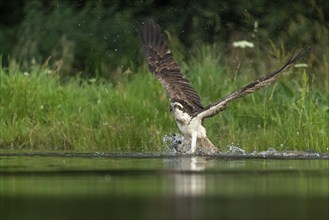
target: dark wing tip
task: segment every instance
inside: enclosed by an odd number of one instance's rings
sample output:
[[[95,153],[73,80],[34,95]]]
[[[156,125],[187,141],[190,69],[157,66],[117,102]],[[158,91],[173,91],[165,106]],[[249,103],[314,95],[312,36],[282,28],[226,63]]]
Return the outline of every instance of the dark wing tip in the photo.
[[[148,55],[147,52],[148,54],[147,48],[151,48],[153,50],[161,52],[161,45],[165,44],[165,42],[161,33],[161,27],[152,20],[154,19],[148,18],[139,26],[139,27],[138,31],[142,40],[143,47],[145,51],[146,55]]]
[[[274,77],[275,76],[287,69],[294,65],[298,60],[300,60],[311,47],[310,45],[306,45],[296,56],[295,53],[296,52],[294,52],[285,64],[280,68],[273,72],[274,73],[269,74],[263,78],[262,79],[262,80]]]
[[[292,56],[289,61],[289,64],[295,63],[297,61],[302,58],[311,47],[311,45],[309,45],[305,46],[295,57],[294,54]]]

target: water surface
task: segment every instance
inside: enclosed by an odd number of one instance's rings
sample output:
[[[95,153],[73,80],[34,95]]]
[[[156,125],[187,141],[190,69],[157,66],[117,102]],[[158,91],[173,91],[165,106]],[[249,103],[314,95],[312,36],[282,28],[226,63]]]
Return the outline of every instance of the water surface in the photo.
[[[34,154],[1,154],[0,159],[0,171],[1,219],[109,219],[171,219],[304,219],[328,219],[329,173],[329,160],[325,158],[292,159],[251,157],[226,157],[184,156],[179,157],[170,155],[142,154],[111,155],[107,154],[46,154],[40,153]]]

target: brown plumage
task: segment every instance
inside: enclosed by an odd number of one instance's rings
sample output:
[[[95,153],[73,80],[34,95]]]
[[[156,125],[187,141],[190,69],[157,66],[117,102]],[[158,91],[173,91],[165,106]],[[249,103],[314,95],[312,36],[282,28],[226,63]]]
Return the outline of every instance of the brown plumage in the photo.
[[[149,70],[156,76],[163,86],[167,93],[169,97],[171,102],[180,102],[186,109],[191,114],[199,112],[203,109],[200,98],[196,91],[192,87],[190,81],[184,77],[184,76],[181,72],[179,67],[175,61],[172,54],[164,40],[161,30],[160,26],[155,24],[152,19],[147,19],[144,23],[139,30],[142,41],[142,45],[146,58],[148,62]]]
[[[191,85],[190,81],[185,78],[176,62],[163,37],[160,26],[154,23],[152,19],[147,19],[139,30],[142,41],[142,46],[148,63],[149,69],[158,79],[168,94],[171,104],[171,108],[177,124],[180,130],[184,133],[187,143],[191,143],[191,148],[190,152],[194,153],[197,148],[202,151],[213,152],[217,150],[207,137],[205,128],[202,125],[203,120],[208,117],[211,117],[224,110],[229,102],[254,92],[259,89],[271,85],[279,74],[289,69],[310,47],[306,47],[299,53],[296,56],[292,55],[288,61],[279,69],[263,77],[228,95],[216,102],[204,108],[201,103],[201,99]]]

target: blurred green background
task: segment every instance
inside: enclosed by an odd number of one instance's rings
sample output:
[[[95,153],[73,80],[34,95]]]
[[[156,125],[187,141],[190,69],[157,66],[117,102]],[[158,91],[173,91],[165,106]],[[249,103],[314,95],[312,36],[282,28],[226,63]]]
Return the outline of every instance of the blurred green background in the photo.
[[[272,1],[261,0],[245,1],[218,0],[202,1],[161,1],[145,0],[141,1],[113,0],[109,1],[99,0],[77,0],[73,1],[59,0],[10,0],[0,0],[0,54],[2,54],[3,65],[7,65],[11,57],[19,61],[22,66],[27,69],[34,63],[47,63],[65,75],[78,74],[89,77],[99,76],[116,81],[122,72],[126,72],[139,66],[144,60],[140,52],[140,40],[137,31],[138,25],[147,17],[151,17],[165,29],[174,50],[179,50],[175,55],[178,59],[186,56],[192,48],[201,44],[217,44],[225,58],[235,65],[234,60],[236,55],[232,49],[232,41],[247,40],[253,42],[257,50],[246,55],[250,57],[258,55],[260,51],[270,47],[271,42],[275,45],[280,45],[288,50],[293,50],[309,44],[313,45],[314,54],[310,61],[315,66],[319,66],[323,59],[328,57],[328,30],[329,12],[328,1],[320,0],[288,1],[284,0]],[[327,65],[319,68],[327,68]]]
[[[151,17],[162,26],[164,34],[177,62],[200,95],[205,106],[282,65],[294,51],[310,44],[311,50],[300,61],[302,68],[292,68],[291,74],[283,76],[271,87],[235,102],[224,112],[205,122],[210,139],[223,150],[229,145],[241,146],[248,151],[264,150],[270,147],[280,150],[314,150],[328,153],[329,141],[329,26],[329,9],[327,0],[279,1],[254,0],[248,1],[215,0],[211,1],[120,1],[82,0],[78,1],[52,0],[0,1],[0,149],[42,149],[121,152],[126,151],[163,151],[163,137],[179,132],[168,110],[168,99],[160,84],[148,71],[137,30],[146,17]],[[252,48],[234,47],[233,42],[246,41],[254,44]]]

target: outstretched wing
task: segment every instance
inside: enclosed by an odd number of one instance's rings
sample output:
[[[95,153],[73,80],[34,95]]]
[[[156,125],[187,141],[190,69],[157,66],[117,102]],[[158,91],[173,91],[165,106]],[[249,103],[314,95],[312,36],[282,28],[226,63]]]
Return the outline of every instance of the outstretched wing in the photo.
[[[210,117],[224,110],[229,102],[230,102],[246,95],[254,92],[259,89],[266,87],[270,85],[275,81],[277,76],[290,68],[297,60],[301,58],[301,56],[310,48],[307,46],[300,52],[295,56],[293,54],[290,58],[282,67],[272,73],[269,74],[262,78],[255,81],[236,91],[226,96],[222,99],[217,102],[210,105],[206,107],[203,111],[199,113],[196,117],[200,117],[202,119],[208,117]]]
[[[176,63],[171,52],[168,47],[161,32],[160,26],[154,23],[152,19],[147,19],[140,28],[139,30],[142,41],[142,45],[146,58],[148,62],[149,69],[157,78],[160,82],[164,88],[169,97],[171,102],[177,102],[181,103],[184,107],[190,114],[193,113],[200,112],[203,108],[200,98],[196,91],[192,87],[190,82],[184,76],[181,72],[179,67]]]

